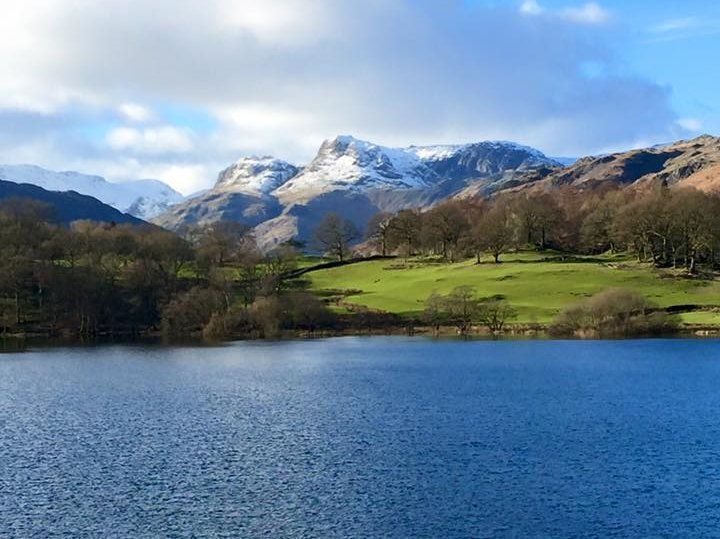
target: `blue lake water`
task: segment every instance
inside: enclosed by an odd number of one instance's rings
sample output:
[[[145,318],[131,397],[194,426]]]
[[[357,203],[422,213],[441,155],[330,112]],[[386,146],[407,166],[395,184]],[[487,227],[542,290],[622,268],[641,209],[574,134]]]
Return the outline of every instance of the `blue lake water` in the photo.
[[[0,356],[0,537],[475,537],[679,537],[717,536],[720,531],[720,342],[709,340],[463,342],[374,337],[276,343],[244,343],[218,348],[171,348],[132,346],[41,350]]]

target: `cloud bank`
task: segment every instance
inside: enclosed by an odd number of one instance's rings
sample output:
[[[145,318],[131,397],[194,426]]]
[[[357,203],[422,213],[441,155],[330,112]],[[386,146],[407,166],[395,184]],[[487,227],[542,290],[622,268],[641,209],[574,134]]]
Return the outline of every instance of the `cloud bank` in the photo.
[[[2,1],[0,64],[0,162],[31,162],[54,168],[73,168],[114,178],[159,177],[186,193],[209,185],[220,168],[248,153],[272,154],[301,163],[310,158],[323,139],[344,132],[393,145],[508,139],[529,144],[555,155],[577,155],[667,140],[685,133],[669,103],[669,89],[625,72],[613,44],[623,38],[610,13],[597,3],[577,3],[552,12],[537,1],[511,2],[499,7],[459,0],[148,0],[30,0],[23,3]]]

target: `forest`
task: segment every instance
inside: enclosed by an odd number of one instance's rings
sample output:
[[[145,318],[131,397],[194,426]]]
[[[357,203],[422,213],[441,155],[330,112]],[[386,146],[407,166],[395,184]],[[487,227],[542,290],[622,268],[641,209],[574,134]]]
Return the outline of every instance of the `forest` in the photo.
[[[515,308],[501,297],[480,297],[472,288],[460,286],[447,295],[429,294],[422,313],[411,317],[375,310],[347,312],[310,290],[304,276],[317,264],[335,260],[338,267],[372,256],[448,263],[467,260],[500,265],[509,252],[550,252],[558,263],[601,253],[628,253],[650,268],[663,268],[684,279],[713,279],[720,262],[720,198],[691,188],[658,188],[583,190],[559,187],[548,192],[517,191],[482,199],[451,200],[427,209],[376,214],[364,232],[337,214],[326,214],[308,245],[293,241],[264,254],[257,249],[250,227],[233,221],[186,228],[177,234],[154,226],[77,221],[66,227],[54,222],[52,207],[27,199],[5,200],[0,206],[0,334],[80,337],[162,335],[171,338],[202,336],[207,339],[272,338],[287,332],[310,334],[325,332],[450,326],[463,335],[478,325],[493,333],[502,332],[513,319]],[[590,329],[666,331],[671,325],[651,302],[629,291],[608,291],[600,298],[566,306],[552,326],[557,332],[576,333]],[[325,259],[309,258],[306,253],[322,253]]]

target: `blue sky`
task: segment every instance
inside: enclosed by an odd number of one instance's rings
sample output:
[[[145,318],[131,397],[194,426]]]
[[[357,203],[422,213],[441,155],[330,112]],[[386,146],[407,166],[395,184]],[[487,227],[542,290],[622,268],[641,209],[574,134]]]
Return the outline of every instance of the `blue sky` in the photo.
[[[0,0],[0,34],[5,37],[0,53],[0,163],[30,162],[55,169],[74,169],[115,179],[160,178],[186,193],[211,185],[220,169],[246,154],[270,154],[301,164],[308,161],[325,138],[347,133],[388,145],[448,143],[488,139],[512,140],[537,147],[550,155],[573,156],[624,149],[720,131],[720,114],[716,83],[720,78],[720,3],[695,0],[342,0],[25,0]]]
[[[623,39],[616,44],[618,52],[627,64],[626,69],[672,89],[671,103],[682,117],[699,119],[708,132],[720,133],[720,115],[717,84],[720,79],[720,14],[720,2],[709,0],[607,0],[601,5],[612,13]],[[566,3],[548,0],[547,5],[558,8]]]

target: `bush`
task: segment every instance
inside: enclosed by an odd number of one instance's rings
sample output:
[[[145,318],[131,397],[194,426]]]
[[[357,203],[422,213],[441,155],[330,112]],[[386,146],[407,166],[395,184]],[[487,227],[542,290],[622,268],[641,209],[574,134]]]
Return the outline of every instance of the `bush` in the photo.
[[[222,309],[224,305],[224,299],[221,294],[214,290],[197,287],[180,294],[166,305],[162,312],[162,332],[168,336],[182,336],[201,332],[214,314]]]
[[[280,333],[282,318],[282,312],[280,302],[277,297],[263,297],[257,299],[250,308],[250,317],[254,326],[259,332],[259,336],[262,338],[270,339],[279,337]]]
[[[551,334],[563,336],[630,336],[659,334],[673,331],[677,326],[677,321],[666,313],[658,310],[654,305],[641,295],[630,290],[614,288],[607,290],[563,310],[556,318],[550,328]]]
[[[213,314],[208,322],[203,329],[202,334],[203,338],[209,341],[220,341],[229,339],[233,337],[251,336],[256,333],[254,324],[250,317],[248,309],[241,307],[235,307],[225,312],[217,312]]]
[[[516,316],[516,311],[501,297],[495,297],[479,299],[475,297],[475,289],[469,286],[460,286],[455,288],[447,295],[441,295],[434,292],[426,299],[422,320],[434,329],[437,334],[441,325],[448,323],[454,325],[460,334],[466,334],[475,323],[486,327],[490,332],[495,333],[502,331],[506,323]]]
[[[280,296],[280,303],[282,314],[282,326],[287,329],[297,329],[313,332],[318,329],[332,327],[336,324],[335,316],[319,298],[312,294],[300,291],[293,291]]]
[[[281,330],[301,330],[313,332],[318,329],[335,326],[336,318],[318,298],[306,292],[290,292],[279,296],[262,297],[255,300],[249,308],[236,306],[224,312],[217,312],[212,315],[203,329],[203,337],[208,340],[224,340],[232,338],[278,338],[281,334]]]

